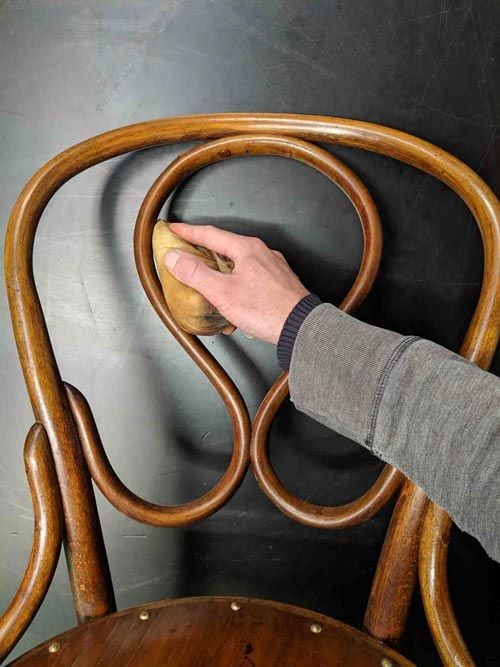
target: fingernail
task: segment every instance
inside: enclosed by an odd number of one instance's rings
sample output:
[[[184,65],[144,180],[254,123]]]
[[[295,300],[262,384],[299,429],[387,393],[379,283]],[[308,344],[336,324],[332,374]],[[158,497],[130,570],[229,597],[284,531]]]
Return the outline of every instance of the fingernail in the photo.
[[[164,257],[164,263],[169,270],[172,270],[175,266],[180,257],[180,253],[178,251],[174,250],[169,250]]]

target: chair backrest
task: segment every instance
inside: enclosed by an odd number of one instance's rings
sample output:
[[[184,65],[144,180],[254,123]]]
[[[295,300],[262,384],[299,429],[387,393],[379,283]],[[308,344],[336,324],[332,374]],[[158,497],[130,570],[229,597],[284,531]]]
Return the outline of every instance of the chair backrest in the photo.
[[[238,489],[250,461],[262,491],[290,518],[309,525],[332,529],[361,523],[379,511],[397,491],[399,496],[381,554],[365,616],[365,628],[373,637],[394,643],[403,632],[419,564],[421,585],[428,620],[442,658],[448,664],[472,664],[456,623],[447,588],[446,563],[450,518],[396,470],[387,466],[372,487],[360,499],[341,507],[318,507],[297,498],[280,483],[268,459],[267,443],[270,426],[288,391],[287,374],[283,374],[269,390],[252,424],[239,391],[220,365],[199,341],[179,328],[166,307],[154,267],[151,249],[152,230],[165,199],[186,177],[204,165],[235,156],[251,154],[278,155],[297,159],[324,173],[347,193],[357,210],[363,228],[365,249],[358,277],[341,307],[352,312],[368,293],[376,275],[381,253],[381,232],[377,211],[365,186],[345,165],[308,141],[340,144],[389,155],[431,174],[451,187],[467,203],[482,233],[485,260],[483,285],[478,304],[460,353],[483,368],[489,367],[498,340],[500,312],[500,204],[485,183],[462,162],[431,144],[401,132],[373,124],[337,118],[268,114],[222,114],[184,117],[147,122],[107,132],[64,151],[41,168],[26,185],[12,211],[6,239],[5,266],[10,307],[19,354],[36,421],[27,438],[25,456],[35,510],[36,531],[30,563],[18,593],[0,625],[0,648],[6,653],[31,621],[50,584],[64,531],[75,608],[80,622],[112,612],[116,605],[92,487],[91,478],[116,509],[137,520],[156,526],[182,526],[201,520],[221,508]],[[61,380],[33,278],[32,255],[36,227],[49,200],[68,179],[91,166],[130,151],[158,145],[201,139],[213,140],[181,155],[162,173],[144,199],[136,224],[135,251],[137,268],[146,293],[162,321],[219,392],[231,417],[234,436],[233,453],[227,470],[216,486],[202,497],[181,506],[158,506],[134,495],[118,478],[105,455],[91,411],[82,393]]]

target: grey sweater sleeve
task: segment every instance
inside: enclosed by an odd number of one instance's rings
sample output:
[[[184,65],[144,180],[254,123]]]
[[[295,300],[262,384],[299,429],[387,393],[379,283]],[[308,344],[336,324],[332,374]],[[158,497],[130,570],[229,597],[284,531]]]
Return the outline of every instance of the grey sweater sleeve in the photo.
[[[491,557],[500,562],[500,381],[457,355],[434,343],[415,337],[407,337],[366,324],[342,312],[332,305],[322,303],[309,314],[299,329],[293,349],[290,371],[291,398],[298,409],[336,431],[365,446],[382,459],[399,469],[422,488],[431,499],[446,510],[457,525],[477,538]]]

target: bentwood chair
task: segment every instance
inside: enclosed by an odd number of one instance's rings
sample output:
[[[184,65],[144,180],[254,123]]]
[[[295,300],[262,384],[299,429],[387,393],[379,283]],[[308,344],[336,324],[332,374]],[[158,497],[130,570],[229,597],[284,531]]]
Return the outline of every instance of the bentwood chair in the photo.
[[[478,303],[460,354],[487,370],[498,342],[500,309],[500,204],[492,192],[474,172],[450,154],[416,137],[374,124],[338,118],[269,114],[217,114],[150,121],[111,131],[69,148],[45,164],[28,182],[13,209],[6,238],[5,267],[14,332],[35,419],[25,443],[25,463],[34,506],[35,530],[27,571],[12,602],[0,621],[0,652],[5,658],[30,624],[48,590],[64,540],[78,626],[46,642],[14,661],[14,665],[221,665],[298,666],[319,665],[400,666],[412,664],[392,648],[403,633],[414,588],[418,576],[429,626],[445,665],[473,665],[473,661],[460,634],[448,592],[446,566],[451,521],[444,511],[431,503],[421,490],[388,465],[370,489],[351,504],[335,507],[316,506],[293,495],[280,483],[268,459],[267,442],[272,421],[288,393],[287,374],[282,374],[266,395],[252,425],[239,391],[224,370],[195,337],[180,330],[167,309],[153,263],[151,245],[152,230],[166,197],[188,176],[205,165],[232,157],[251,154],[283,156],[299,160],[322,172],[343,189],[356,208],[363,228],[365,247],[359,273],[341,308],[353,312],[369,291],[376,275],[381,253],[381,232],[377,210],[366,187],[346,165],[308,141],[345,145],[391,156],[435,176],[454,190],[469,207],[481,231],[484,247],[484,280]],[[44,208],[59,187],[79,172],[128,151],[177,142],[210,139],[172,161],[147,193],[139,212],[135,234],[135,258],[142,285],[161,320],[218,391],[230,415],[235,438],[229,466],[220,481],[202,497],[180,506],[159,506],[137,496],[122,483],[109,463],[89,406],[81,392],[61,379],[35,286],[32,268],[33,239]],[[92,485],[92,480],[116,509],[137,521],[160,527],[187,526],[217,512],[239,488],[250,461],[262,492],[287,516],[306,525],[332,530],[361,523],[376,514],[396,493],[398,498],[377,567],[361,631],[320,614],[276,602],[243,598],[208,597],[168,600],[117,612]]]

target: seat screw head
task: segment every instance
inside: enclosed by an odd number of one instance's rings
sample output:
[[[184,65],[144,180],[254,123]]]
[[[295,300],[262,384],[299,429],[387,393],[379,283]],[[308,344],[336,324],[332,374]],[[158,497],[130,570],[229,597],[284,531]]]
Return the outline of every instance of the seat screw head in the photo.
[[[55,653],[59,651],[60,649],[60,643],[58,642],[53,642],[49,645],[48,650],[51,653]]]
[[[147,610],[142,610],[139,614],[139,618],[144,621],[149,619],[150,614],[149,613]]]
[[[233,601],[230,606],[233,611],[239,611],[241,608],[240,604],[238,602],[234,601]]]
[[[322,626],[317,623],[312,623],[310,626],[310,630],[315,634],[319,634],[322,630]]]
[[[381,667],[393,667],[393,663],[391,660],[387,658],[383,658],[381,661]]]

